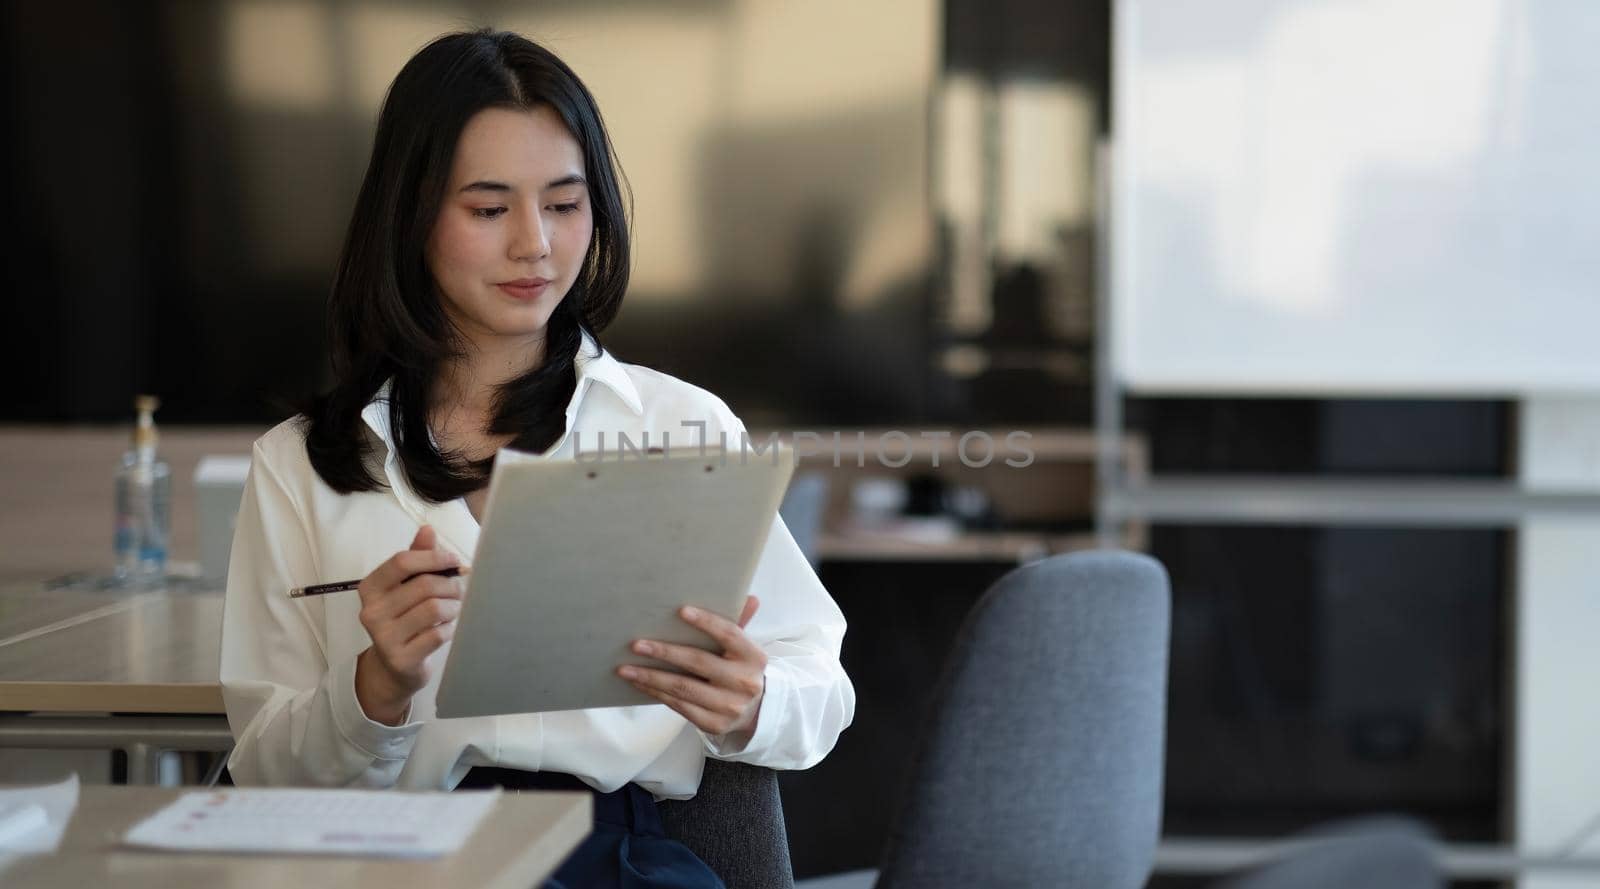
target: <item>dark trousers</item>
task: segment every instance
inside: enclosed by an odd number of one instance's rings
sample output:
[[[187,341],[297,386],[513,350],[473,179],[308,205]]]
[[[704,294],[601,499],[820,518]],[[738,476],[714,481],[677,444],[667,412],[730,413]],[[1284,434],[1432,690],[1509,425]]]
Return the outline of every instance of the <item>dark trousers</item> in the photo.
[[[456,789],[504,788],[508,790],[562,790],[590,792],[593,796],[594,829],[581,845],[562,863],[544,889],[725,889],[721,880],[685,846],[665,836],[653,795],[631,783],[610,793],[600,793],[573,776],[561,773],[532,772],[494,767],[474,767]]]

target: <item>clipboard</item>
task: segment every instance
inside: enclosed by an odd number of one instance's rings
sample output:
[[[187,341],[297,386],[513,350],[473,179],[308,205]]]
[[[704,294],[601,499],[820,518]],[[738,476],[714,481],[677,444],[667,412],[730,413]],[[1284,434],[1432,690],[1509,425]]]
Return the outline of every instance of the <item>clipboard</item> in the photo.
[[[451,718],[657,704],[614,673],[620,663],[667,667],[628,649],[634,639],[654,639],[717,651],[716,644],[677,615],[688,604],[737,620],[794,467],[792,448],[777,445],[763,452],[695,448],[647,453],[606,451],[557,462],[506,451],[497,458],[467,591],[436,696],[436,715]]]

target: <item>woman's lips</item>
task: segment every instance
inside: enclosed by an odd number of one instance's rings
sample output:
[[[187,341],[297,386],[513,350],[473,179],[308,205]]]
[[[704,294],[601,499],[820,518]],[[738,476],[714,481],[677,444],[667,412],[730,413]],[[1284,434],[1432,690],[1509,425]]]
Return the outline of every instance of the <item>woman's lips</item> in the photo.
[[[547,279],[520,279],[515,281],[503,282],[497,285],[501,290],[518,299],[527,300],[534,299],[541,295],[550,283]]]

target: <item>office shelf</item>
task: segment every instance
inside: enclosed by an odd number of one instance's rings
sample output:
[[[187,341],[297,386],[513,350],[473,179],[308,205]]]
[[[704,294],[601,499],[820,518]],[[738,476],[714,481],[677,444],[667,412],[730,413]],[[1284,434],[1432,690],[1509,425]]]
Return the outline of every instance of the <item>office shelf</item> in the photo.
[[[1311,838],[1273,839],[1166,837],[1158,845],[1154,870],[1161,874],[1214,876],[1232,874],[1316,848],[1319,840]],[[1567,879],[1600,877],[1600,858],[1584,855],[1545,854],[1541,855],[1518,854],[1516,850],[1505,845],[1438,843],[1432,845],[1435,859],[1442,873],[1453,879],[1489,880],[1508,879],[1536,875]]]
[[[966,532],[945,540],[922,540],[889,534],[854,532],[824,534],[818,540],[818,554],[823,561],[873,561],[896,562],[961,561],[1002,561],[1022,563],[1059,553],[1096,548],[1099,539],[1092,533],[1055,535],[1021,532]]]
[[[1343,478],[1278,476],[1163,476],[1103,492],[1100,505],[1106,520],[1202,524],[1323,525],[1357,525],[1390,527],[1497,528],[1514,526],[1527,519],[1592,518],[1600,513],[1600,492],[1542,491],[1501,480]]]

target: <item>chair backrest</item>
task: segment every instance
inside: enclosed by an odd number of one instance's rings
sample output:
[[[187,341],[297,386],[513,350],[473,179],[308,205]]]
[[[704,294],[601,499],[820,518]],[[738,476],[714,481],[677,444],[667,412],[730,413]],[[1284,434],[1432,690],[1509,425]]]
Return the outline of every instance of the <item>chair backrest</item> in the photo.
[[[723,880],[728,889],[793,889],[794,879],[776,773],[769,769],[746,764],[707,759],[697,795],[689,800],[662,801],[658,806],[665,834],[687,846]]]
[[[1160,827],[1170,609],[1169,581],[1161,564],[1147,557],[1117,551],[1055,556],[1008,573],[987,592],[964,623],[946,665],[884,858],[879,887],[1044,886],[1091,889],[1137,889],[1148,880]]]

